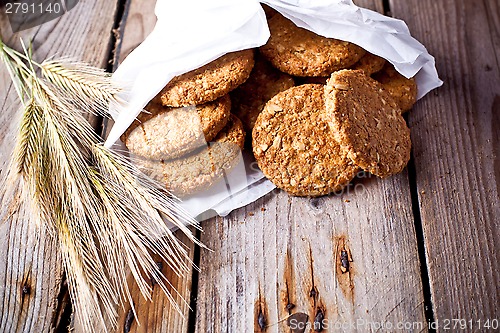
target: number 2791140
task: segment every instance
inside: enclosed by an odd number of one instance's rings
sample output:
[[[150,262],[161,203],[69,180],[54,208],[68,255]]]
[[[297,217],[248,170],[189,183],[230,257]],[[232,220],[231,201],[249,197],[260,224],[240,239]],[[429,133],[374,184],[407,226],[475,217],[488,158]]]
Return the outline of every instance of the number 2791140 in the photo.
[[[454,331],[463,330],[478,330],[482,331],[487,330],[496,330],[500,328],[500,323],[497,318],[491,319],[483,319],[473,320],[459,319],[456,318],[452,319],[444,319],[443,322],[443,327],[442,325],[443,330],[450,330]]]
[[[23,3],[14,2],[12,3],[6,3],[5,9],[7,14],[34,14],[41,13],[39,14],[48,13],[54,13],[58,14],[63,10],[60,3],[56,2],[57,3],[53,3],[43,4],[44,3],[37,4],[31,3],[33,4]]]

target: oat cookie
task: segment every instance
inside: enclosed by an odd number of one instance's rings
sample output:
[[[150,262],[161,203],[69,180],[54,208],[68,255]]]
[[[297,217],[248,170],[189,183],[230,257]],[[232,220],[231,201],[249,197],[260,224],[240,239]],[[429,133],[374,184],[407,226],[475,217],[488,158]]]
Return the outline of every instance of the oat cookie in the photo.
[[[209,148],[206,146],[183,157],[168,161],[139,158],[133,161],[143,172],[152,178],[161,183],[176,196],[183,197],[205,189],[212,185],[223,177],[224,173],[228,171],[238,163],[240,159],[241,149],[243,146],[245,135],[242,124],[235,116],[231,116],[229,121],[225,128],[218,134],[214,141],[209,144]]]
[[[242,122],[246,132],[250,135],[257,117],[264,107],[267,102],[278,93],[294,86],[294,81],[292,77],[286,74],[281,72],[273,67],[265,60],[261,57],[256,57],[255,65],[248,80],[240,86],[231,92],[232,107],[232,111]]]
[[[146,108],[149,113],[141,113],[138,118],[122,137],[123,141],[132,154],[158,160],[162,159],[166,160],[181,156],[202,146],[206,146],[206,142],[213,140],[217,134],[227,123],[230,116],[231,99],[226,95],[213,102],[200,105],[181,108],[169,108],[152,102]]]
[[[351,43],[335,39],[322,37],[308,30],[298,27],[291,21],[279,14],[275,14],[269,21],[269,27],[271,32],[271,36],[267,44],[259,48],[261,53],[277,68],[286,73],[297,76],[328,76],[333,72],[340,69],[348,68],[356,63],[365,53],[363,49]]]
[[[253,151],[259,166],[267,178],[280,188],[294,195],[301,196],[318,196],[327,194],[341,189],[351,181],[359,170],[341,149],[340,145],[335,141],[328,125],[321,116],[325,111],[323,96],[323,86],[310,84],[294,87],[278,94],[269,101],[258,118],[253,131]]]
[[[241,149],[243,149],[245,136],[245,133],[243,125],[240,119],[231,113],[229,120],[227,124],[217,135],[213,142],[218,143],[230,143],[235,144]]]
[[[412,108],[416,101],[417,93],[417,86],[414,78],[408,79],[396,71],[392,65],[387,64],[382,71],[374,75],[374,78],[381,83],[385,90],[387,90],[396,101],[403,112],[409,111]]]
[[[358,61],[358,62],[351,67],[351,69],[356,70],[362,70],[366,73],[365,74],[369,76],[382,70],[386,62],[386,60],[385,59],[375,55],[368,52]]]
[[[249,76],[254,64],[254,50],[247,50],[229,53],[195,70],[173,78],[160,93],[162,104],[168,106],[178,107],[182,106],[203,104],[214,100],[228,93],[244,82]]]
[[[369,76],[373,74],[382,70],[386,61],[382,58],[367,52],[362,58],[351,67],[351,69],[362,70]],[[297,82],[304,84],[320,84],[325,85],[330,76],[321,76],[317,77],[306,77],[298,78]]]
[[[325,103],[326,107],[325,118],[333,132],[336,139],[348,156],[356,165],[369,172],[380,177],[386,177],[400,172],[409,162],[411,145],[410,136],[410,131],[401,115],[401,111],[390,95],[382,88],[381,84],[365,75],[363,71],[343,70],[332,74],[325,88]]]

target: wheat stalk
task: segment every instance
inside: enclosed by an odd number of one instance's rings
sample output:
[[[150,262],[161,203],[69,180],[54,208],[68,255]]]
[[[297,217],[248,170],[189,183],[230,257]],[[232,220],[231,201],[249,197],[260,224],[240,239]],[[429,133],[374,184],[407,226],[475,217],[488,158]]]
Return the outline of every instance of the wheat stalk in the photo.
[[[0,195],[2,206],[24,204],[31,210],[31,220],[41,227],[47,228],[58,241],[67,275],[70,293],[77,317],[87,332],[105,331],[107,321],[116,326],[117,308],[127,303],[133,306],[126,273],[130,272],[144,297],[150,298],[151,288],[144,275],[154,279],[179,311],[178,305],[170,291],[173,287],[161,272],[153,259],[152,254],[158,255],[180,276],[189,270],[191,263],[186,249],[167,226],[166,221],[184,232],[190,240],[202,246],[192,234],[187,226],[192,225],[198,227],[196,223],[161,186],[145,176],[122,156],[106,148],[84,117],[85,112],[105,114],[110,104],[123,105],[120,96],[125,90],[112,82],[107,73],[83,63],[53,60],[40,64],[33,61],[30,48],[24,48],[24,53],[17,52],[7,47],[0,39],[0,56],[8,69],[23,105],[14,152],[7,172],[2,173]],[[34,68],[41,69],[43,77],[38,77]],[[19,196],[7,195],[7,191],[23,194]]]
[[[90,66],[84,63],[67,59],[58,59],[57,61],[51,60],[45,61],[38,65],[42,71],[42,75],[50,81],[65,91],[73,101],[77,103],[80,108],[91,113],[103,116],[107,116],[110,109],[110,104],[115,104],[111,109],[117,108],[125,103],[119,96],[124,93],[124,89],[116,83],[112,81],[110,74],[101,69]]]

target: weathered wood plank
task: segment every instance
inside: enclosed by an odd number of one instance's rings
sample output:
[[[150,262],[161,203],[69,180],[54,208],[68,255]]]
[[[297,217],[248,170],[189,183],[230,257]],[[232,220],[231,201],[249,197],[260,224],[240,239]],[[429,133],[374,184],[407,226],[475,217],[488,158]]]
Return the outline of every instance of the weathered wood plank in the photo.
[[[61,290],[63,272],[57,244],[46,234],[42,234],[40,240],[35,239],[34,225],[28,222],[23,211],[14,211],[11,220],[0,228],[0,332],[52,332],[57,325],[67,297]],[[13,36],[3,11],[0,15],[0,30],[5,41],[11,45],[19,46],[19,37],[34,38],[35,59],[41,60],[53,55],[73,56],[101,67],[106,64],[109,40],[116,6],[114,1],[98,2],[83,0],[70,12],[58,19]],[[8,143],[14,132],[9,129],[14,111],[12,106],[16,97],[6,70],[0,65],[0,145],[0,163],[3,167],[9,155],[10,147]],[[1,209],[10,209],[3,205]]]
[[[156,17],[154,12],[156,1],[152,0],[143,1],[131,0],[127,12],[126,16],[122,22],[121,27],[121,37],[118,57],[118,61],[121,62],[146,38],[153,29],[156,23]]]
[[[330,325],[355,323],[357,319],[376,322],[384,320],[394,323],[403,319],[424,323],[418,261],[412,229],[410,209],[399,202],[391,203],[402,193],[394,189],[402,185],[400,180],[395,179],[382,185],[376,184],[376,180],[367,180],[357,184],[367,187],[363,191],[359,185],[356,192],[338,197],[308,200],[291,198],[282,193],[277,193],[233,214],[228,219],[217,219],[213,227],[206,224],[203,240],[216,252],[212,254],[202,253],[202,270],[199,283],[197,332],[239,331],[256,327],[255,320],[261,310],[268,324],[276,323],[292,313],[303,312],[314,318],[320,309]],[[349,261],[349,272],[343,274],[341,266],[343,254]],[[287,328],[283,323],[270,331],[283,331]],[[384,197],[389,203],[383,203],[376,198]],[[385,195],[389,191],[394,191],[392,197]],[[295,306],[288,311],[288,304]],[[373,201],[380,205],[369,205]]]
[[[177,276],[172,271],[160,258],[156,258],[158,266],[162,268],[162,272],[172,285],[169,289],[180,309],[180,312],[173,306],[159,286],[152,280],[153,290],[151,301],[145,299],[140,292],[136,284],[130,279],[130,287],[135,309],[137,313],[137,319],[134,318],[130,304],[126,306],[125,310],[120,310],[117,328],[115,332],[136,332],[140,333],[165,332],[188,332],[188,326],[189,306],[191,291],[192,274],[188,272],[185,276]],[[177,236],[181,241],[189,247],[190,253],[194,253],[194,246],[184,234],[178,232]]]
[[[216,218],[203,224],[202,240],[215,252],[202,251],[198,296],[196,332],[302,332],[291,328],[309,327],[308,332],[322,324],[329,331],[376,331],[379,324],[395,325],[390,331],[402,331],[396,327],[399,322],[407,322],[413,331],[426,331],[424,303],[408,176],[406,172],[385,180],[366,176],[355,181],[343,194],[313,199],[292,197],[278,190],[258,201],[223,218]],[[383,9],[382,1],[356,1],[362,5]]]
[[[163,268],[163,272],[178,293],[173,296],[180,308],[180,313],[175,309],[160,288],[156,285],[153,289],[152,300],[148,301],[143,298],[135,283],[131,280],[129,284],[137,313],[137,321],[133,316],[130,305],[127,305],[125,309],[120,309],[116,332],[147,332],[151,333],[158,332],[188,332],[189,306],[193,272],[186,272],[185,276],[179,277],[174,274],[168,266],[158,258],[158,262]],[[119,51],[114,60],[119,63],[142,42],[153,29],[156,21],[154,9],[157,0],[131,0],[121,23],[119,31],[119,43],[117,48]],[[179,232],[176,236],[188,247],[191,260],[193,260],[194,252],[194,244],[188,240],[186,236]],[[104,136],[108,134],[112,126],[112,121],[106,121],[104,125]]]
[[[456,318],[479,320],[498,318],[500,314],[500,252],[498,246],[500,242],[500,151],[499,146],[500,130],[500,4],[495,0],[474,2],[463,0],[454,1],[410,0],[390,0],[391,12],[399,18],[405,19],[414,35],[423,42],[436,57],[438,70],[445,83],[443,87],[417,104],[409,116],[412,131],[417,183],[434,312],[437,320]],[[474,327],[474,331],[486,331],[478,327]]]
[[[384,13],[384,6],[383,1],[375,0],[353,0],[354,3],[358,6],[366,8],[371,10],[376,11],[380,13]]]
[[[202,252],[197,314],[197,332],[243,331],[253,329],[258,332],[257,319],[261,310],[267,325],[277,323],[293,313],[305,313],[313,319],[321,309],[330,326],[355,324],[357,320],[376,323],[384,320],[394,324],[402,320],[424,324],[423,301],[417,252],[409,202],[400,199],[406,182],[405,176],[383,181],[368,179],[358,182],[356,191],[337,197],[328,197],[310,200],[290,197],[280,191],[232,214],[227,218],[205,223],[202,239],[215,253]],[[282,332],[287,330],[286,323],[268,327],[268,332]],[[342,273],[342,255],[347,255],[349,272]],[[362,331],[367,328],[357,327]]]

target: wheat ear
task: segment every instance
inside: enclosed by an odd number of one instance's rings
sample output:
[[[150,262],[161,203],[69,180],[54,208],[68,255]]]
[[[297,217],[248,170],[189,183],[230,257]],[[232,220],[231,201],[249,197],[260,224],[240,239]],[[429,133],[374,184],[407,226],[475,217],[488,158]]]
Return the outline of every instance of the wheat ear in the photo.
[[[180,208],[178,201],[121,156],[105,148],[84,117],[84,112],[102,113],[105,105],[111,103],[121,103],[118,96],[123,91],[109,79],[108,74],[86,65],[54,60],[39,65],[31,59],[31,52],[28,48],[22,55],[5,46],[0,40],[0,53],[9,70],[24,105],[13,155],[9,170],[2,174],[0,196],[3,206],[14,204],[16,199],[7,195],[7,188],[15,187],[14,192],[25,194],[19,197],[32,209],[32,222],[48,230],[58,241],[67,275],[70,294],[79,321],[87,332],[104,332],[108,323],[116,327],[117,309],[128,303],[133,307],[126,274],[131,273],[144,298],[150,298],[151,289],[149,277],[155,280],[175,307],[180,310],[172,292],[177,292],[157,267],[152,255],[159,255],[179,276],[188,271],[191,264],[186,248],[173,234],[165,222],[182,230],[193,241],[200,245],[187,226],[198,226],[196,221]],[[35,67],[41,68],[45,79],[36,76]]]

